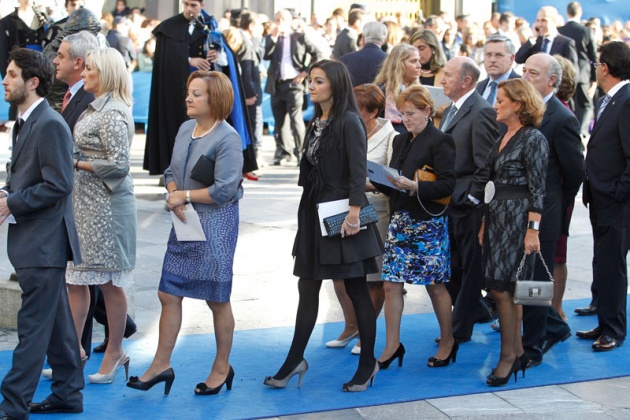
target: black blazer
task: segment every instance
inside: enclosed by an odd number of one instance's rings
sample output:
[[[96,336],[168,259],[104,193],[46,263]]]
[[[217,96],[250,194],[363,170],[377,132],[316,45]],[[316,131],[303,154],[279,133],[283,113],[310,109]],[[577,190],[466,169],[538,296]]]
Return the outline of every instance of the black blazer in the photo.
[[[357,32],[348,28],[344,28],[337,36],[333,47],[332,56],[336,59],[340,58],[347,54],[357,51],[357,42],[358,36]]]
[[[443,133],[429,122],[424,130],[413,139],[411,133],[398,134],[393,140],[393,149],[390,167],[397,169],[407,178],[413,180],[416,170],[421,168],[425,165],[432,167],[438,179],[434,182],[419,182],[418,189],[418,197],[378,184],[374,184],[379,190],[390,196],[390,206],[392,213],[397,210],[406,210],[415,220],[426,220],[432,218],[420,205],[418,198],[422,199],[422,203],[430,213],[437,214],[443,210],[445,206],[430,201],[452,195],[455,184],[455,143],[451,135]],[[409,141],[413,142],[409,148]]]
[[[65,110],[61,114],[64,119],[68,125],[70,129],[71,133],[73,133],[75,125],[78,119],[88,106],[88,105],[95,100],[94,95],[85,91],[83,85],[72,97]]]
[[[554,39],[550,49],[550,55],[558,54],[567,59],[573,64],[574,68],[578,71],[578,62],[575,41],[559,33]],[[539,36],[533,46],[529,40],[516,52],[515,59],[516,63],[523,64],[532,55],[542,51],[542,47],[543,37]]]
[[[597,60],[597,46],[591,30],[583,25],[572,21],[557,29],[561,34],[569,38],[573,39],[575,43],[579,69],[577,83],[588,84],[596,81],[595,68],[594,64]]]
[[[562,232],[564,217],[566,213],[566,204],[573,201],[584,178],[584,157],[580,133],[580,125],[577,119],[570,110],[563,105],[556,97],[552,96],[549,100],[539,130],[546,137],[549,147],[549,152],[544,203],[539,235],[541,241],[555,241],[559,239]]]
[[[600,117],[595,123],[587,148],[586,161],[586,170],[587,178],[584,185],[583,199],[585,204],[590,204],[597,214],[596,222],[598,226],[608,226],[619,224],[623,213],[623,207],[630,200],[630,136],[630,117],[630,85],[625,84],[611,99]],[[597,115],[601,102],[598,102],[595,113]]]
[[[13,141],[10,172],[10,179],[5,188],[9,193],[7,204],[17,223],[9,225],[7,244],[8,255],[11,263],[16,269],[39,267],[66,267],[68,260],[81,261],[72,205],[73,176],[72,137],[68,127],[60,115],[49,106],[45,99],[33,110],[20,131],[18,141]]]
[[[308,33],[297,33],[295,32],[290,35],[291,40],[290,44],[292,63],[297,72],[303,71],[307,72],[309,65],[323,59],[327,58],[325,49],[323,45],[326,41],[322,38],[320,41]],[[277,42],[273,41],[270,34],[266,39],[264,59],[270,61],[265,92],[271,95],[275,94],[276,86],[276,82],[280,77],[280,65],[281,61],[280,50],[276,51]]]
[[[339,59],[347,68],[351,77],[352,81],[354,87],[367,83],[373,83],[387,55],[379,46],[373,43],[367,43],[361,50],[344,55]]]
[[[487,87],[488,83],[490,82],[490,78],[487,78],[478,83],[476,89],[479,94],[483,96],[483,93]],[[511,70],[508,79],[513,79],[520,78],[521,76],[513,70]]]
[[[483,202],[485,186],[489,179],[489,169],[486,164],[487,156],[498,138],[499,129],[496,120],[496,113],[490,104],[475,91],[464,103],[458,111],[445,132],[454,138],[457,152],[455,168],[457,179],[448,214],[462,216],[470,212],[474,207],[474,203],[467,198],[469,194]],[[452,105],[444,110],[444,115],[448,115]],[[445,118],[443,117],[441,123],[443,127]]]
[[[333,143],[333,147],[321,155],[316,172],[321,176],[322,188],[311,196],[308,187],[304,189],[298,211],[298,225],[304,221],[304,215],[314,199],[317,203],[349,199],[349,206],[366,206],[368,202],[365,192],[365,186],[367,171],[367,144],[365,130],[359,116],[351,111],[343,115],[335,116],[341,124],[341,132],[333,132],[331,125],[322,131],[322,139]],[[318,235],[319,264],[337,264],[355,262],[382,255],[382,244],[376,225],[372,224],[357,234],[343,239],[339,236],[331,237]],[[300,172],[297,185],[305,186],[312,182],[309,178],[312,166],[304,156],[300,163]],[[298,251],[297,242],[304,239],[299,227],[293,251],[294,256]],[[310,219],[305,223],[312,223]]]

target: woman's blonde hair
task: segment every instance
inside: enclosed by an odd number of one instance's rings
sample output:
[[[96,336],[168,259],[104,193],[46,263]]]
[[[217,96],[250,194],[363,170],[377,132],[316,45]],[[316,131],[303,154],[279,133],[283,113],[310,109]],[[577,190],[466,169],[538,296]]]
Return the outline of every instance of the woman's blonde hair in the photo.
[[[198,70],[190,74],[187,83],[187,89],[193,79],[202,79],[206,83],[208,98],[208,103],[210,106],[211,117],[221,120],[225,119],[231,114],[234,102],[234,92],[232,84],[227,76],[220,72],[214,71]]]
[[[230,27],[223,30],[223,34],[227,41],[229,47],[236,53],[240,49],[244,42],[242,34],[238,28]]]
[[[517,117],[523,126],[527,126],[538,127],[542,121],[546,107],[539,92],[535,89],[531,83],[519,78],[517,79],[510,79],[500,82],[498,86],[511,101],[520,104],[520,108],[517,112]]]
[[[395,46],[385,60],[380,71],[376,77],[374,83],[379,86],[385,86],[386,94],[391,94],[395,100],[400,92],[400,87],[403,83],[404,67],[404,62],[413,54],[418,52],[416,48],[408,44],[400,44]],[[417,77],[410,85],[419,85],[419,80]]]
[[[422,40],[424,42],[430,47],[433,53],[429,63],[430,69],[432,73],[438,73],[446,64],[446,58],[443,52],[441,45],[437,36],[435,33],[429,30],[417,30],[409,39],[409,44],[411,45],[418,40]]]
[[[128,71],[123,58],[119,51],[113,48],[107,48],[103,49],[95,49],[87,53],[86,60],[90,60],[92,65],[97,71],[99,75],[99,95],[108,94],[113,98],[120,100],[129,106],[132,106],[131,85],[131,76]]]

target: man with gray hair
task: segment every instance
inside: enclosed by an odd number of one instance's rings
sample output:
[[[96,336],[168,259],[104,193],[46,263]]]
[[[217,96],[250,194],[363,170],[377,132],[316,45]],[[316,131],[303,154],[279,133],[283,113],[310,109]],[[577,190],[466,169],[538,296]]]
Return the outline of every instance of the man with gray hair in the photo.
[[[585,167],[580,131],[580,125],[576,117],[553,95],[562,78],[562,70],[557,60],[549,54],[539,53],[531,56],[525,61],[523,78],[532,84],[541,95],[546,105],[546,110],[539,129],[546,138],[549,146],[549,155],[542,217],[539,230],[540,253],[551,273],[553,273],[557,242],[563,232],[568,233],[570,218],[567,214],[568,207],[572,205],[584,177]],[[538,366],[542,361],[543,355],[558,343],[567,340],[571,335],[571,329],[553,307],[545,307],[523,306],[523,347],[530,361],[523,368]],[[539,259],[535,261],[534,278],[541,279],[550,277]],[[554,283],[554,293],[559,293],[558,287],[565,287]]]
[[[358,51],[344,55],[338,59],[347,67],[351,76],[353,87],[367,83],[373,83],[375,78],[379,71],[383,62],[388,55],[380,49],[387,37],[387,27],[382,23],[373,21],[365,24],[363,28],[363,32],[365,43],[363,48]]]
[[[478,83],[476,90],[490,105],[494,105],[496,98],[497,87],[500,82],[504,80],[518,78],[521,76],[513,70],[515,55],[515,47],[512,41],[509,37],[498,34],[492,34],[487,39],[484,48],[484,66],[488,75],[488,78]]]

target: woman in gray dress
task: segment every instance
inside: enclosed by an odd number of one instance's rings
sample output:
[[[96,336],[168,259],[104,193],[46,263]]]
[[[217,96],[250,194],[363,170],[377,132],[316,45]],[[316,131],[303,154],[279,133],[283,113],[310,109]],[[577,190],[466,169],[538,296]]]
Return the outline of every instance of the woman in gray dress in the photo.
[[[527,357],[523,350],[521,332],[522,308],[514,303],[513,298],[517,268],[524,252],[528,254],[539,251],[538,227],[541,217],[545,188],[549,148],[545,137],[536,128],[542,120],[545,108],[542,98],[529,82],[519,78],[499,82],[496,102],[494,107],[497,112],[497,121],[506,124],[508,131],[495,145],[488,156],[488,164],[491,172],[490,179],[494,184],[496,192],[487,209],[479,235],[479,241],[483,247],[484,285],[492,294],[497,306],[501,330],[501,353],[499,362],[486,381],[489,386],[505,385],[513,373],[516,381],[516,372],[522,368],[524,373]]]
[[[87,285],[98,285],[104,297],[109,327],[109,343],[98,372],[87,377],[91,383],[111,383],[121,366],[128,372],[129,359],[123,351],[122,344],[127,312],[127,301],[123,287],[132,284],[136,252],[136,210],[133,183],[130,173],[130,144],[135,130],[130,108],[131,102],[130,81],[123,58],[117,50],[110,48],[90,52],[86,58],[86,68],[82,74],[85,91],[92,93],[97,97],[88,107],[77,123],[74,130],[75,150],[75,181],[73,195],[73,205],[83,262],[77,265],[69,265],[66,276],[70,303],[77,332],[80,341],[88,310],[90,297]],[[81,356],[85,359],[85,351],[81,348]]]
[[[223,73],[198,70],[189,75],[186,102],[188,116],[193,119],[182,123],[176,138],[170,166],[165,171],[165,184],[169,194],[166,205],[181,221],[186,221],[184,210],[189,203],[197,213],[207,241],[179,241],[173,229],[170,234],[158,294],[162,307],[160,320],[158,348],[150,368],[140,377],[132,376],[126,386],[145,391],[160,382],[165,382],[165,394],[168,394],[175,376],[170,361],[182,321],[182,300],[186,297],[205,300],[213,315],[217,353],[209,376],[195,387],[195,395],[216,395],[225,383],[227,390],[231,389],[234,373],[229,361],[234,329],[234,319],[230,302],[233,262],[238,233],[239,217],[238,202],[243,195],[242,180],[243,155],[240,136],[225,120],[231,112],[234,100],[233,88],[228,78]]]

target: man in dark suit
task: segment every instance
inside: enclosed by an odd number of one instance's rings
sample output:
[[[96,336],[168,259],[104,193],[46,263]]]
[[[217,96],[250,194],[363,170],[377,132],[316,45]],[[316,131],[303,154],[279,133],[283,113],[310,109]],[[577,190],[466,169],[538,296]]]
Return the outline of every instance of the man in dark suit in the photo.
[[[621,346],[626,336],[627,267],[626,262],[627,248],[625,236],[628,220],[623,210],[630,205],[630,101],[630,47],[623,42],[612,42],[601,47],[599,61],[596,65],[597,84],[606,94],[596,108],[596,120],[588,145],[586,160],[586,178],[583,188],[583,201],[588,205],[594,240],[594,257],[597,262],[594,275],[599,301],[597,308],[598,326],[591,331],[578,331],[577,336],[586,339],[596,339],[591,348],[596,351],[609,351]]]
[[[451,281],[446,285],[453,302],[453,337],[460,342],[470,341],[477,314],[486,310],[481,306],[480,295],[483,282],[481,260],[481,248],[477,237],[481,224],[483,209],[477,206],[483,201],[485,186],[489,178],[489,173],[486,167],[486,158],[498,137],[498,129],[495,110],[475,89],[481,71],[474,61],[467,57],[455,57],[446,63],[442,82],[444,92],[453,102],[443,113],[440,130],[453,136],[456,146],[456,183],[449,208],[449,231],[451,250]]]
[[[117,17],[113,19],[112,28],[107,34],[106,38],[110,46],[120,52],[129,71],[131,71],[135,68],[137,55],[136,50],[130,38],[127,36],[129,31],[126,17]]]
[[[595,68],[593,64],[597,61],[596,44],[592,31],[588,28],[581,24],[582,8],[578,2],[571,2],[567,7],[567,14],[568,20],[566,24],[558,29],[559,33],[574,40],[576,47],[578,60],[577,87],[572,99],[573,110],[581,124],[581,133],[585,136],[589,136],[589,127],[593,114],[592,97],[593,89],[596,85]]]
[[[549,270],[553,273],[556,250],[556,244],[562,233],[563,223],[567,213],[567,203],[572,203],[584,178],[584,159],[578,121],[571,111],[555,97],[554,91],[560,84],[562,77],[562,70],[557,60],[548,54],[536,54],[527,59],[524,68],[523,78],[531,83],[541,95],[546,105],[546,110],[539,129],[546,138],[549,146],[549,155],[542,216],[539,230],[540,252]],[[523,306],[523,346],[530,360],[528,367],[539,365],[542,361],[543,355],[559,342],[563,342],[571,336],[570,328],[553,307]],[[541,261],[537,258],[533,278],[544,279],[549,277]]]
[[[578,62],[575,44],[573,40],[558,33],[556,22],[559,15],[556,8],[549,6],[544,6],[538,12],[536,20],[533,26],[534,33],[538,35],[534,44],[530,39],[516,52],[515,61],[519,64],[523,64],[532,55],[540,52],[547,53],[551,55],[558,54],[567,59],[572,63],[577,73],[578,70]]]
[[[44,98],[53,81],[54,67],[41,53],[25,48],[11,51],[7,75],[3,81],[6,100],[17,105],[20,113],[13,132],[13,148],[6,186],[0,191],[0,222],[9,221],[7,248],[10,261],[16,270],[19,284],[23,292],[21,309],[18,313],[18,328],[19,342],[13,354],[13,366],[2,381],[1,391],[4,399],[0,404],[0,419],[25,419],[32,413],[51,413],[56,412],[79,413],[83,410],[82,390],[84,385],[78,342],[68,301],[65,280],[65,272],[68,260],[80,261],[79,245],[74,222],[71,196],[73,187],[72,137],[67,125],[59,114],[50,107]],[[54,372],[50,395],[42,403],[30,403],[35,392],[46,353]]]
[[[267,36],[264,59],[270,61],[265,92],[271,95],[271,104],[276,128],[274,134],[276,145],[273,164],[280,165],[282,159],[290,159],[293,154],[299,161],[305,129],[302,113],[302,108],[306,86],[304,82],[308,74],[308,65],[328,57],[324,49],[325,41],[316,39],[314,34],[309,32],[301,33],[293,32],[291,28],[292,13],[285,9],[278,12],[275,17],[276,25],[271,35]],[[283,133],[283,126],[288,114],[293,140],[292,145]]]
[[[334,43],[332,55],[335,59],[339,59],[345,55],[354,52],[358,49],[357,43],[359,35],[362,31],[365,12],[360,9],[352,9],[348,15],[348,26],[341,31],[337,36]]]
[[[367,22],[363,28],[363,32],[365,43],[361,50],[344,55],[338,60],[346,65],[351,77],[352,81],[354,87],[367,83],[373,83],[387,55],[381,48],[387,37],[387,29],[385,25],[379,22]]]
[[[488,77],[477,84],[476,90],[492,107],[496,100],[497,86],[501,81],[521,77],[513,69],[515,53],[515,46],[509,37],[498,34],[493,34],[488,37],[485,43],[484,50],[484,64]]]

